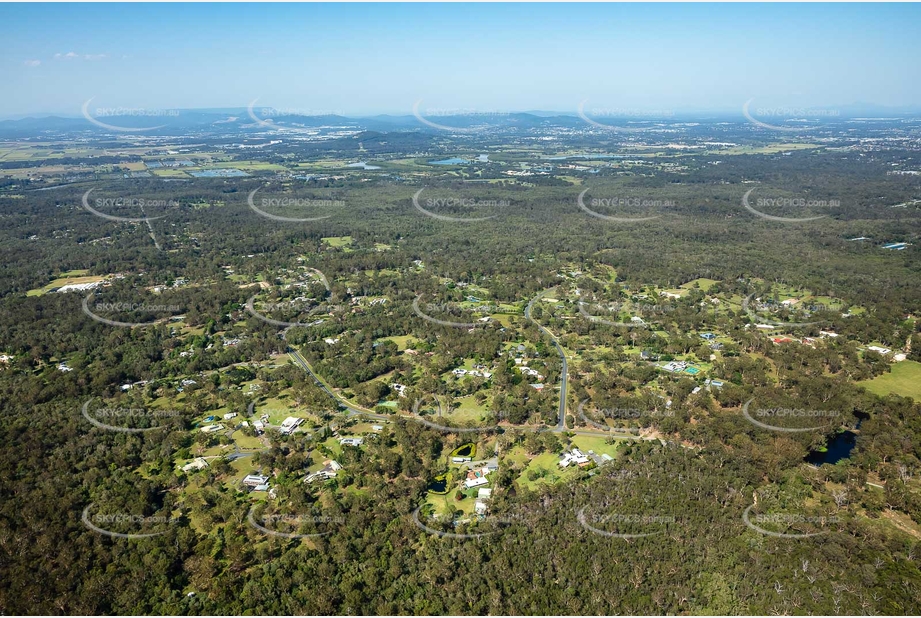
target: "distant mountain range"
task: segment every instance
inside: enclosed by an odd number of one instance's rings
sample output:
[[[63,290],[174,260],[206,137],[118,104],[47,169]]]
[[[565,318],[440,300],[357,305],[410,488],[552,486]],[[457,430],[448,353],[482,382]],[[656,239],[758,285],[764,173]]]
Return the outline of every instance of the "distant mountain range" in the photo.
[[[182,110],[168,110],[148,115],[125,113],[121,115],[92,116],[92,121],[83,116],[71,117],[38,114],[0,121],[0,136],[7,138],[33,137],[43,132],[71,132],[90,131],[99,133],[140,132],[145,135],[205,134],[216,135],[220,134],[261,133],[274,126],[294,130],[408,131],[438,132],[451,128],[461,130],[485,126],[507,130],[524,130],[585,127],[586,123],[577,113],[538,111],[480,114],[443,115],[428,117],[422,111],[419,117],[411,114],[355,117],[328,114],[315,116],[290,114],[274,117],[278,112],[272,108],[262,107],[251,110],[244,108],[225,108]],[[921,108],[892,108],[870,104],[856,103],[835,108],[815,109],[817,117],[829,122],[863,117],[882,118],[921,117]],[[736,111],[681,113],[670,117],[633,115],[620,117],[605,117],[602,122],[624,124],[629,123],[746,122],[740,108]],[[810,117],[809,110],[790,108],[790,116]]]

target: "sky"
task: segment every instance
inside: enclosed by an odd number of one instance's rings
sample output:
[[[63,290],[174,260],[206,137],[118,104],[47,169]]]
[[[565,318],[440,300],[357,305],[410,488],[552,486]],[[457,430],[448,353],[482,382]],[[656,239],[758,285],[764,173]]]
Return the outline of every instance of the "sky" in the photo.
[[[903,107],[921,107],[921,5],[903,4],[291,4],[170,4],[0,4],[3,35],[0,44],[0,117],[43,112],[77,117],[83,104],[92,97],[91,108],[124,108],[152,110],[245,107],[252,101],[281,110],[351,115],[410,114],[416,102],[424,114],[479,113],[537,110],[575,112],[582,103],[586,111],[622,110],[626,113],[737,110],[752,97],[759,108],[834,108],[856,103]]]

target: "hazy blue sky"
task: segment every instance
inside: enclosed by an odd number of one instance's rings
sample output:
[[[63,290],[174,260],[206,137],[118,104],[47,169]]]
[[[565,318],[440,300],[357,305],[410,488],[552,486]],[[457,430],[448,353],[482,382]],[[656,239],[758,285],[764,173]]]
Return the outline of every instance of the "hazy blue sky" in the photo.
[[[422,110],[574,110],[586,99],[586,109],[648,109],[652,110],[737,109],[752,96],[759,106],[833,106],[859,102],[898,106],[921,105],[921,6],[868,4],[772,5],[428,4],[255,5],[251,4],[105,4],[101,5],[3,4],[0,8],[3,36],[0,45],[0,115],[49,112],[77,115],[83,102],[94,96],[92,107],[122,107],[158,109],[245,106],[258,96],[260,105],[351,114],[410,113],[414,102],[422,98]]]

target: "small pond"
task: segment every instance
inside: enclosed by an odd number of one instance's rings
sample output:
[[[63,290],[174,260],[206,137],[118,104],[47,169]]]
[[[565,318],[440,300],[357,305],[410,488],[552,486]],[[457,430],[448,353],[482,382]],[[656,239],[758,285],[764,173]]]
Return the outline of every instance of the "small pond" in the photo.
[[[833,465],[844,459],[848,458],[856,443],[857,434],[849,430],[837,433],[834,437],[829,440],[825,449],[812,451],[807,457],[806,461],[811,464],[818,466],[826,463]]]
[[[455,456],[462,457],[469,457],[472,453],[475,446],[474,444],[470,443],[462,446],[458,448],[455,452]]]

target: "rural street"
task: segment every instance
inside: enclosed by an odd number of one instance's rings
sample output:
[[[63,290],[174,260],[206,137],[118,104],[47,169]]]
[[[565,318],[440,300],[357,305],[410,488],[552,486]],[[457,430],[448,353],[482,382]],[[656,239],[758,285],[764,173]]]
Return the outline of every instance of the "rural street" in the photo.
[[[535,324],[541,332],[547,335],[559,353],[562,363],[560,383],[560,402],[558,423],[554,431],[561,432],[565,430],[566,403],[567,395],[568,373],[568,362],[565,353],[554,334],[548,330],[531,317],[532,307],[535,301],[539,300],[548,291],[544,291],[533,298],[528,304],[525,310],[525,318]]]
[[[565,426],[565,404],[567,377],[567,362],[563,351],[552,334],[547,330],[538,324],[539,329],[551,337],[563,361],[561,380],[561,401],[558,425],[550,429],[544,426],[538,427],[509,427],[501,426],[505,430],[538,431],[550,430],[556,432],[567,431],[575,435],[596,436],[609,436],[620,439],[629,439],[638,440],[645,439],[638,436],[616,434],[610,431],[586,429],[579,429],[567,430]],[[294,347],[288,346],[287,352],[293,360],[312,377],[320,387],[342,407],[348,410],[348,415],[362,415],[377,420],[393,420],[397,418],[405,418],[413,421],[417,417],[402,415],[384,415],[378,414],[349,402],[331,388],[315,373],[306,360]],[[530,319],[530,303],[526,311],[526,317]]]

